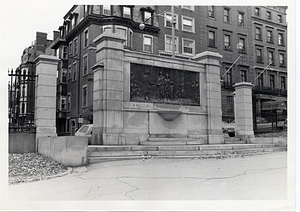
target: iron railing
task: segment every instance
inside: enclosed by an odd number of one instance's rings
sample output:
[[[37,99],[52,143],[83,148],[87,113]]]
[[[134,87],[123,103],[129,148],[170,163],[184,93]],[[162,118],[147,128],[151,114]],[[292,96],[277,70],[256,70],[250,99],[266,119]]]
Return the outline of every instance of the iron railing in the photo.
[[[7,73],[10,78],[8,85],[8,93],[9,91],[8,97],[9,99],[8,104],[9,132],[31,133],[35,132],[34,116],[35,98],[35,82],[36,76],[33,70],[29,68],[27,69],[24,68],[23,70],[17,69],[14,71],[12,70]]]

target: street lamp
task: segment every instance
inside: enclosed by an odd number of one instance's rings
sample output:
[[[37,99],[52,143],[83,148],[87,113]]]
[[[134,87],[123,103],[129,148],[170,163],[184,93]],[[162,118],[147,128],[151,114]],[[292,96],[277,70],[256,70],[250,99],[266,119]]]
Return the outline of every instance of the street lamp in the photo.
[[[174,7],[173,5],[171,6],[166,10],[161,13],[157,14],[154,15],[148,18],[143,22],[139,24],[139,28],[140,30],[144,30],[145,28],[145,23],[152,18],[156,16],[160,16],[166,18],[164,15],[165,13],[171,9],[171,15],[172,17],[170,21],[172,26],[172,57],[176,58],[175,57],[175,27],[176,21],[174,19]]]

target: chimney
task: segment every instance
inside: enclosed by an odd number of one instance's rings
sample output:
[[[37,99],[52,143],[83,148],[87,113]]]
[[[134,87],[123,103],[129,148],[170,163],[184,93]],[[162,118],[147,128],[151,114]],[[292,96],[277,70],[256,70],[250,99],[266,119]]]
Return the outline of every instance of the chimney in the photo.
[[[45,51],[47,44],[47,33],[37,32],[36,35],[36,39],[35,48],[36,52],[40,52],[45,53]]]
[[[60,37],[60,32],[58,31],[53,31],[53,42],[59,35]]]

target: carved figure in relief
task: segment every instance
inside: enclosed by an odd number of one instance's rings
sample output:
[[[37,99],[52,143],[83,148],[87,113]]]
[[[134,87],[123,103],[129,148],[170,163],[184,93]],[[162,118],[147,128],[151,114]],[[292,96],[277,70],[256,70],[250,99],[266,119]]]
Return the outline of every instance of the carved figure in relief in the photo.
[[[134,78],[132,74],[131,75],[130,84],[131,82],[130,88],[131,88],[130,92],[131,98],[138,97],[140,96],[139,86],[138,83]]]
[[[159,100],[163,100],[165,96],[164,95],[164,88],[165,78],[162,73],[162,71],[160,71],[158,77],[157,84],[156,82],[157,88],[157,89]]]
[[[165,82],[165,98],[168,102],[170,100],[171,96],[171,81],[168,73],[166,73]]]
[[[150,83],[149,76],[150,72],[147,70],[146,70],[144,75],[143,78],[143,88],[144,100],[150,100],[149,94],[151,87],[151,85],[155,84],[151,82]]]
[[[199,99],[199,84],[198,80],[194,80],[192,83],[192,87],[194,92],[193,99],[194,102],[197,102]]]
[[[174,100],[176,93],[175,94],[175,89],[174,82],[172,81],[170,81],[170,99],[173,100]]]

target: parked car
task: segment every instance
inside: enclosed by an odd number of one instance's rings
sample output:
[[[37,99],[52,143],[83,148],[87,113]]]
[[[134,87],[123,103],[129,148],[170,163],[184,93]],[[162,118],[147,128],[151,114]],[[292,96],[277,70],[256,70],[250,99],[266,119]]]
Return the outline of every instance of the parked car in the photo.
[[[88,143],[90,146],[91,142],[91,138],[93,126],[93,124],[86,124],[88,125],[83,125],[79,128],[75,134],[75,136],[83,136],[88,137]]]
[[[235,120],[231,121],[233,122],[228,123],[223,121],[222,124],[222,129],[223,133],[229,133],[227,134],[231,137],[234,137],[235,135]]]
[[[287,119],[285,119],[283,126],[286,130],[288,124]]]
[[[265,129],[267,128],[272,129],[272,123],[267,120],[266,118],[262,117],[257,117],[256,120],[257,128],[260,129]]]
[[[278,128],[283,130],[286,129],[287,129],[287,119],[283,120],[285,121],[279,121],[277,125]]]

